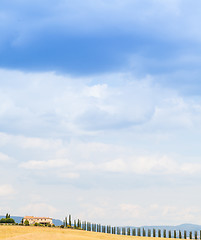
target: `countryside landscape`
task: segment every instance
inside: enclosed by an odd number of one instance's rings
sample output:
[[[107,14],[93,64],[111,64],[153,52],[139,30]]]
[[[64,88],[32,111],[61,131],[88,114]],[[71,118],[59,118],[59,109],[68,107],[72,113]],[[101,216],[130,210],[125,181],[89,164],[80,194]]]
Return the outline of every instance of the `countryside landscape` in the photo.
[[[135,228],[137,227],[118,227],[107,225],[108,226],[88,222],[78,219],[73,221],[71,215],[65,218],[61,225],[59,225],[59,220],[54,220],[55,224],[57,222],[56,227],[51,218],[47,219],[52,222],[43,222],[42,218],[37,218],[35,223],[31,223],[27,219],[32,217],[23,217],[25,218],[17,217],[10,217],[10,214],[6,214],[6,217],[0,220],[0,239],[60,239],[101,239],[132,239],[131,236],[134,239],[154,239],[158,238],[163,239],[169,238],[180,239],[201,239],[201,230],[201,226],[197,225],[189,224],[185,224],[178,226],[146,226]]]
[[[0,240],[125,240],[147,240],[184,239],[201,240],[201,91],[201,0],[29,0],[0,0]]]

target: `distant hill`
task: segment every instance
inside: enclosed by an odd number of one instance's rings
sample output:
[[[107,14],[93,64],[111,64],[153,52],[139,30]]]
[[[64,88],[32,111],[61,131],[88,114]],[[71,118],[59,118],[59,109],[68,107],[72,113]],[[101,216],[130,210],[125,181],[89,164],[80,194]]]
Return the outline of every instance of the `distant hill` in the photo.
[[[196,231],[198,232],[198,236],[200,236],[201,226],[201,225],[191,224],[185,223],[187,224],[183,224],[174,226],[144,226],[138,227],[130,226],[126,226],[126,228],[130,227],[131,228],[140,228],[142,234],[142,229],[144,228],[147,234],[149,228],[153,234],[153,229],[156,229],[156,236],[158,236],[158,229],[162,230],[160,231],[166,230],[168,237],[168,231],[171,231],[173,237],[173,231],[176,230],[177,234],[177,239],[179,234],[179,229],[182,233],[182,236],[185,230],[187,231],[187,237],[189,237],[189,232],[192,231],[194,235],[195,230]],[[163,232],[162,233],[163,235]]]
[[[150,230],[154,229],[158,230],[159,229],[163,230],[164,229],[173,231],[174,230],[180,231],[178,230],[185,231],[183,230],[190,231],[200,231],[201,229],[201,225],[191,224],[185,223],[187,224],[183,224],[174,226],[142,226],[139,228],[144,228],[145,230],[152,229]],[[135,227],[130,227],[133,228]]]
[[[21,223],[21,222],[23,218],[24,217],[16,216],[11,216],[11,218],[15,220],[16,223]],[[61,220],[57,219],[53,219],[53,223],[55,226],[59,226],[63,224],[63,222]],[[0,216],[0,220],[2,218],[5,218],[5,216]]]

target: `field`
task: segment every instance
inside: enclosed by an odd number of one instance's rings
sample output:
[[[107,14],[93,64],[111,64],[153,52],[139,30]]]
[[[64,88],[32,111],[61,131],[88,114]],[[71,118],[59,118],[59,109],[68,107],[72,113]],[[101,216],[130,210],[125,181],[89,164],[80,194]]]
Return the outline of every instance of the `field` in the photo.
[[[44,227],[35,227],[15,226],[0,226],[0,240],[2,239],[13,240],[100,240],[133,240],[131,239],[140,240],[153,240],[153,238],[139,237],[123,236],[107,234],[82,231],[69,229],[52,228]],[[160,238],[156,238],[154,239],[160,240]]]

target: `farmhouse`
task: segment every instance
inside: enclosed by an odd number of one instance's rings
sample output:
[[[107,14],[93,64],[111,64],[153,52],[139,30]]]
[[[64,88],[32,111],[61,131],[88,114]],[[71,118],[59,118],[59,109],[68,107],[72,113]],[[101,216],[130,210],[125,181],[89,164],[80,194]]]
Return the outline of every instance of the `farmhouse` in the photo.
[[[43,225],[47,224],[51,224],[52,226],[52,218],[44,217],[37,217],[29,216],[25,216],[23,219],[23,224],[27,219],[30,225],[31,224],[36,224],[34,223],[45,224]]]

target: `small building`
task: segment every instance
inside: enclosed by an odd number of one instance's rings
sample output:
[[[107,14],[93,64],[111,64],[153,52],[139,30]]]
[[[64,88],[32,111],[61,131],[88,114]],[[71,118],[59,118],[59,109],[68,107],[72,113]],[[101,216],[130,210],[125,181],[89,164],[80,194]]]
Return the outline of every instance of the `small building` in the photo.
[[[52,218],[46,217],[39,217],[29,216],[25,216],[23,219],[23,224],[26,220],[30,223],[28,224],[35,224],[35,223],[47,225],[47,224],[51,224],[52,226]]]

